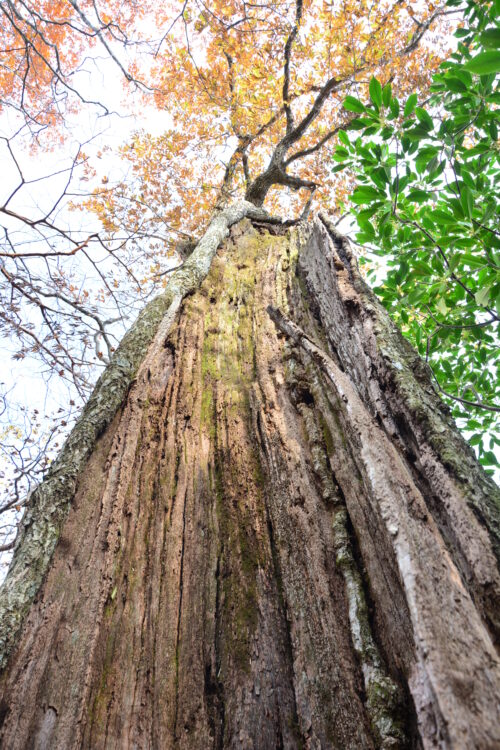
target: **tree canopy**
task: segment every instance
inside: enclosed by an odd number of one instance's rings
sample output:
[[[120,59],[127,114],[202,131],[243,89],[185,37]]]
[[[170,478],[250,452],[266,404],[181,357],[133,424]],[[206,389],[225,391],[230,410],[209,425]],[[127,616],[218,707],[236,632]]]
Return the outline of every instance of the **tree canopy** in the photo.
[[[439,63],[439,47],[419,42],[446,11],[431,4],[417,15],[418,4],[402,2],[357,2],[327,3],[301,2],[254,5],[238,2],[209,5],[186,3],[157,54],[151,81],[157,105],[169,112],[173,127],[156,138],[140,132],[122,150],[122,157],[131,163],[135,179],[114,188],[102,188],[93,205],[112,227],[165,224],[194,234],[216,205],[240,194],[259,204],[267,197],[266,207],[272,211],[286,210],[287,215],[300,213],[313,192],[316,205],[333,209],[344,181],[333,180],[323,150],[349,118],[341,107],[346,91],[362,91],[374,71],[383,80],[393,80],[395,88],[403,93],[428,87],[431,72]]]

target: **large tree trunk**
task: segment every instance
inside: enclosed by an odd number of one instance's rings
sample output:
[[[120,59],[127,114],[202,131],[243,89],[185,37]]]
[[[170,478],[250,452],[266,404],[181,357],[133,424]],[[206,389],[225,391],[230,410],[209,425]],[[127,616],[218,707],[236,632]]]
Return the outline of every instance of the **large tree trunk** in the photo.
[[[498,748],[500,744],[500,666],[495,647],[499,633],[499,495],[457,433],[431,385],[425,366],[399,335],[360,278],[347,245],[323,219],[288,231],[245,221],[234,226],[200,289],[185,299],[173,327],[160,329],[119,412],[99,439],[80,478],[49,569],[25,621],[1,681],[2,748],[262,748]]]

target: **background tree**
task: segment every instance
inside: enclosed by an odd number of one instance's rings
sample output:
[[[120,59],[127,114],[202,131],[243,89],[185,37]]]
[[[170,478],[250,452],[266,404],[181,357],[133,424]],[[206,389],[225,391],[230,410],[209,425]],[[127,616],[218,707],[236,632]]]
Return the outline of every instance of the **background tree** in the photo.
[[[389,88],[373,78],[369,88],[371,101],[367,106],[350,96],[344,106],[360,115],[348,125],[354,134],[340,133],[341,146],[335,150],[336,172],[349,166],[355,169],[360,180],[350,200],[357,205],[358,241],[386,260],[389,271],[376,291],[407,337],[431,365],[437,386],[453,409],[453,414],[472,435],[471,444],[481,446],[481,463],[492,468],[499,465],[493,451],[498,444],[498,331],[500,292],[498,185],[498,75],[500,68],[498,9],[495,5],[468,3],[464,13],[464,26],[456,31],[458,48],[434,77],[426,108],[417,105],[417,93],[412,94],[402,107]],[[374,269],[368,275],[377,278]]]
[[[127,183],[112,193],[101,188],[87,202],[102,218],[104,243],[129,230],[167,243],[172,232],[195,233],[194,249],[175,270],[165,275],[162,268],[150,272],[165,282],[164,290],[147,304],[110,359],[57,459],[28,500],[11,567],[0,595],[2,742],[9,747],[494,747],[499,742],[498,690],[500,667],[493,642],[498,636],[500,526],[494,488],[462,440],[434,390],[424,364],[401,337],[363,281],[349,245],[325,216],[303,220],[314,201],[322,199],[315,165],[319,150],[332,140],[346,87],[367,85],[374,68],[391,64],[386,49],[400,49],[406,60],[416,53],[430,22],[449,11],[430,7],[428,18],[416,21],[410,5],[402,2],[375,11],[363,5],[344,6],[336,16],[316,5],[204,7],[195,19],[186,3],[156,50],[157,66],[148,79],[138,59],[132,78],[145,82],[176,116],[180,98],[170,87],[189,72],[190,100],[164,140],[137,136],[128,144],[127,156],[134,168]],[[216,178],[222,129],[233,140],[216,189],[197,209],[180,172],[185,166],[178,153],[192,156],[192,167],[183,177]],[[279,206],[275,187],[307,192],[284,222],[261,205]],[[211,170],[193,156],[211,139]],[[324,34],[314,47],[326,62],[306,52],[322,21]],[[162,184],[170,166],[180,176],[169,194]],[[192,126],[192,152],[188,152],[187,127]],[[171,160],[160,172],[162,153]]]

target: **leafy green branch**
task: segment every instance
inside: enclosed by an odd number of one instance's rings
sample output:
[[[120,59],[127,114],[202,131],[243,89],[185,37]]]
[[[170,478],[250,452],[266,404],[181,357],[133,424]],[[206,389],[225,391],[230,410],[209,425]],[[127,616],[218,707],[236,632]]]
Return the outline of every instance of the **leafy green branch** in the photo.
[[[390,87],[373,78],[369,85],[369,102],[348,96],[343,107],[356,115],[347,129],[338,133],[338,144],[333,155],[335,172],[348,168],[356,175],[357,185],[349,199],[358,228],[355,240],[380,258],[377,271],[364,254],[368,278],[379,283],[374,289],[408,338],[431,365],[437,387],[478,449],[482,463],[490,468],[498,465],[493,451],[500,443],[498,436],[500,392],[498,370],[500,303],[500,152],[498,143],[500,92],[498,86],[500,67],[500,0],[479,2],[467,0],[463,12],[463,23],[456,33],[456,49],[434,77],[429,98],[420,105],[417,92],[400,102]],[[459,5],[458,0],[447,0],[451,10]]]

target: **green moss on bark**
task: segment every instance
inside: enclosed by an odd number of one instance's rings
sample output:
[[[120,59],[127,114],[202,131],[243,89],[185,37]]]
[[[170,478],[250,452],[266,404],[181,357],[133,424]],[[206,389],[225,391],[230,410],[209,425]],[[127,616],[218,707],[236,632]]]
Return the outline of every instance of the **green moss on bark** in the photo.
[[[249,203],[243,201],[230,206],[214,216],[195,250],[179,269],[172,274],[166,291],[148,304],[124,337],[108,366],[97,383],[76,424],[43,481],[31,495],[17,538],[13,559],[6,579],[0,591],[0,668],[4,667],[20,627],[46,573],[60,534],[63,523],[75,494],[79,478],[100,436],[108,427],[124,401],[140,366],[157,334],[166,337],[184,297],[198,287],[207,275],[218,247],[227,236],[231,226],[247,216],[260,219],[267,218],[266,212]]]

